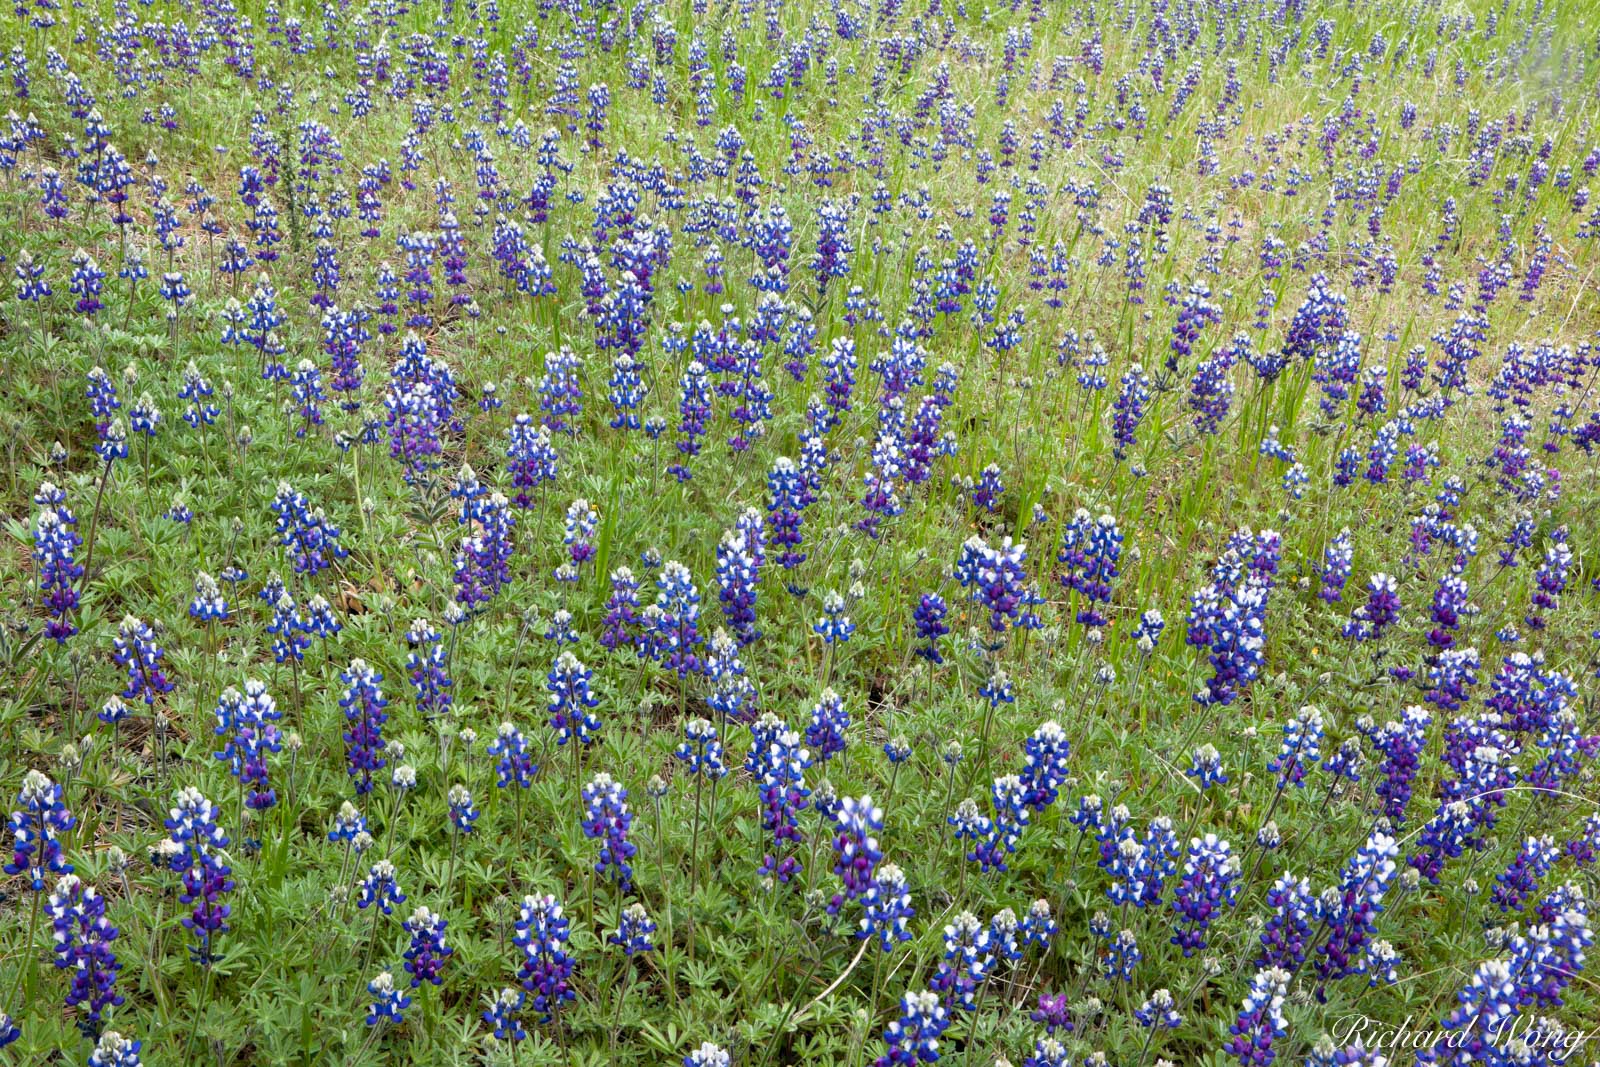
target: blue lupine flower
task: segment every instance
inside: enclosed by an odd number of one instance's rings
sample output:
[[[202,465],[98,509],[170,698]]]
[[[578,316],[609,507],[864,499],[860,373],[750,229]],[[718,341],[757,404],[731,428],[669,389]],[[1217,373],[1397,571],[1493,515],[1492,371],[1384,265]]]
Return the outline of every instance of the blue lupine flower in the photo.
[[[349,552],[338,542],[342,531],[330,522],[321,508],[312,508],[302,494],[292,489],[287,482],[280,482],[271,509],[277,518],[276,532],[280,545],[289,549],[296,573],[314,576],[337,560],[345,557]]]
[[[1287,1034],[1287,1025],[1282,1010],[1290,974],[1277,966],[1261,969],[1252,977],[1250,987],[1235,1022],[1229,1027],[1230,1039],[1224,1049],[1237,1058],[1242,1067],[1268,1067],[1276,1057],[1273,1042]]]
[[[366,1019],[367,1026],[375,1026],[386,1020],[396,1025],[404,1021],[404,1012],[411,1004],[411,998],[395,985],[392,973],[386,970],[379,973],[368,985],[368,991],[372,999]]]
[[[524,956],[519,971],[523,988],[533,995],[533,1008],[547,1024],[564,1003],[576,998],[570,982],[574,962],[566,951],[569,934],[569,925],[559,902],[552,895],[536,896],[528,895],[523,898],[513,940]]]
[[[214,756],[228,764],[230,772],[248,792],[245,806],[258,811],[272,807],[276,802],[276,793],[268,784],[267,756],[282,749],[277,723],[281,715],[263,683],[257,680],[247,680],[244,694],[230,686],[220,697],[215,712],[217,724],[214,731],[217,736],[226,738],[223,749]]]
[[[1026,916],[1022,919],[1020,928],[1025,946],[1038,948],[1042,952],[1048,951],[1049,946],[1057,931],[1057,924],[1052,917],[1049,901],[1040,897],[1032,903]]]
[[[681,679],[702,670],[703,665],[697,651],[702,642],[698,627],[700,608],[700,597],[687,567],[676,561],[669,560],[663,566],[657,580],[658,595],[654,605],[645,612],[647,649],[651,658],[659,660],[666,669],[676,671]]]
[[[732,1061],[729,1053],[722,1048],[710,1042],[705,1042],[697,1049],[692,1051],[682,1059],[683,1067],[730,1067]]]
[[[363,909],[374,905],[385,915],[391,915],[394,907],[405,901],[406,897],[399,886],[394,865],[387,860],[379,860],[370,867],[368,873],[361,883],[357,903],[358,908]]]
[[[675,751],[676,758],[685,763],[687,772],[692,775],[704,775],[715,782],[727,774],[723,748],[714,725],[706,719],[698,718],[689,721],[685,726],[685,739]]]
[[[607,938],[608,942],[621,948],[625,956],[631,957],[636,954],[652,951],[654,947],[650,939],[657,926],[649,917],[643,904],[635,902],[623,910],[616,930]]]
[[[127,1038],[117,1031],[108,1030],[100,1035],[99,1039],[88,1061],[89,1067],[141,1067],[142,1062],[139,1056],[142,1046],[142,1041]]]
[[[1114,518],[1107,513],[1094,520],[1087,510],[1080,508],[1064,530],[1062,547],[1057,560],[1068,567],[1061,577],[1063,586],[1083,596],[1083,604],[1076,616],[1077,623],[1102,629],[1110,623],[1098,605],[1110,603],[1113,580],[1117,577],[1123,537]]]
[[[622,891],[627,892],[631,884],[632,868],[628,862],[637,851],[637,847],[626,839],[634,817],[627,807],[627,790],[608,774],[601,772],[580,790],[586,809],[582,827],[585,837],[602,842],[598,861],[594,865],[595,873],[603,875],[615,867],[613,877]]]
[[[1215,747],[1209,743],[1195,748],[1192,754],[1190,768],[1186,771],[1186,775],[1195,779],[1198,786],[1203,791],[1217,784],[1226,784],[1229,780],[1228,776],[1223,772],[1221,756]]]
[[[497,787],[504,788],[513,786],[524,789],[531,787],[533,778],[538,769],[527,740],[514,724],[508,721],[500,723],[495,738],[488,743],[486,750],[488,755],[496,759]]]
[[[346,747],[347,774],[354,779],[357,795],[370,792],[373,786],[373,774],[385,767],[386,761],[381,754],[386,745],[382,729],[388,718],[385,710],[387,704],[380,687],[383,676],[358,657],[340,675],[348,687],[339,702],[349,726],[343,735]]]
[[[513,987],[504,987],[491,999],[490,1007],[482,1013],[482,1019],[493,1028],[496,1039],[515,1043],[525,1039],[528,1035],[519,1018],[521,1010],[526,1000],[526,993]]]
[[[351,802],[345,801],[333,819],[327,837],[330,842],[353,842],[357,835],[365,833],[367,828],[366,819]]]
[[[1308,767],[1316,765],[1321,759],[1320,744],[1323,737],[1323,720],[1320,712],[1314,707],[1306,705],[1294,717],[1286,721],[1283,727],[1283,738],[1279,751],[1268,765],[1268,770],[1277,776],[1279,791],[1288,785],[1303,789]]]
[[[140,619],[130,615],[125,617],[119,627],[113,650],[114,659],[127,673],[128,683],[121,695],[126,700],[142,699],[147,705],[153,705],[157,697],[171,691],[174,687],[162,670],[164,651],[156,642],[154,631]]]
[[[836,591],[830,591],[823,598],[823,616],[811,627],[828,645],[837,642],[847,642],[855,631],[855,626],[846,613],[847,607],[844,597]]]
[[[411,974],[411,986],[416,989],[425,981],[437,986],[443,983],[440,973],[446,961],[455,951],[444,942],[445,920],[425,907],[417,907],[403,926],[411,936],[410,946],[404,954],[406,971]]]
[[[83,575],[83,567],[75,561],[75,553],[83,541],[76,531],[76,519],[65,505],[65,493],[49,482],[43,482],[34,498],[41,508],[34,530],[33,556],[38,573],[40,597],[50,618],[44,633],[61,645],[79,630],[67,617],[78,606],[79,596],[76,584]]]
[[[817,704],[812,708],[810,722],[805,731],[805,742],[824,763],[845,750],[847,742],[846,735],[851,723],[851,718],[842,697],[831,688],[827,688],[823,692]]]
[[[1020,779],[1025,792],[1023,803],[1035,812],[1041,812],[1056,801],[1060,787],[1067,777],[1071,746],[1062,727],[1054,720],[1049,720],[1036,729],[1024,743],[1024,769]]]
[[[439,634],[427,619],[415,619],[404,636],[411,649],[407,659],[407,666],[415,692],[418,712],[426,719],[448,714],[452,704],[451,688],[453,683],[448,671],[446,653]]]
[[[987,834],[977,842],[968,859],[979,863],[982,870],[1007,870],[1006,857],[1013,852],[1031,818],[1027,801],[1028,789],[1019,775],[1006,775],[995,778],[991,788],[991,800],[995,814],[987,820]]]
[[[230,868],[222,859],[229,840],[218,824],[216,807],[195,788],[187,787],[178,793],[165,825],[170,832],[173,849],[170,868],[182,873],[183,891],[179,898],[182,904],[193,905],[192,913],[183,917],[182,923],[194,936],[197,942],[190,950],[195,962],[208,967],[213,959],[213,944],[215,937],[228,931],[227,919],[232,908],[222,900],[234,887]]]
[[[1503,913],[1512,910],[1521,911],[1526,898],[1537,891],[1541,879],[1551,870],[1561,854],[1550,835],[1536,836],[1526,837],[1516,856],[1504,872],[1496,876],[1497,884],[1491,894],[1491,900]]]
[[[939,1039],[948,1027],[950,1020],[946,1005],[934,991],[908,991],[902,998],[900,1016],[884,1031],[883,1039],[887,1047],[885,1054],[874,1061],[874,1067],[911,1067],[918,1063],[932,1063],[939,1059]]]
[[[1143,1027],[1150,1028],[1175,1029],[1182,1024],[1182,1015],[1176,1010],[1175,1001],[1169,990],[1163,988],[1155,991],[1135,1012],[1136,1019]]]
[[[563,651],[547,674],[548,706],[551,727],[557,732],[557,745],[563,745],[573,738],[585,746],[594,743],[602,722],[588,710],[598,706],[600,700],[591,693],[589,685],[592,672],[569,651]]]
[[[453,828],[460,834],[470,834],[474,829],[474,825],[480,814],[474,803],[471,793],[464,785],[457,783],[452,785],[447,794],[448,816]]]
[[[529,491],[555,479],[558,469],[558,456],[553,446],[547,429],[537,424],[529,414],[518,414],[508,430],[507,468],[517,492],[513,500],[519,508],[531,508],[535,502]]]
[[[934,665],[943,664],[944,658],[938,647],[939,640],[951,631],[943,621],[948,612],[944,598],[935,592],[922,595],[913,613],[913,619],[917,638],[924,643],[916,646],[914,652]]]
[[[70,972],[70,985],[65,1001],[67,1008],[86,1004],[85,1025],[92,1030],[100,1025],[104,1010],[124,1004],[124,998],[117,993],[115,982],[120,966],[110,945],[118,936],[118,929],[107,920],[105,899],[91,886],[85,885],[75,874],[67,873],[61,877],[47,903],[53,926],[57,967]]]
[[[1180,882],[1175,890],[1171,905],[1181,924],[1170,940],[1188,958],[1205,947],[1207,931],[1218,910],[1233,907],[1237,900],[1239,864],[1228,843],[1211,833],[1191,839]]]
[[[1382,902],[1396,875],[1399,850],[1393,838],[1380,831],[1374,831],[1343,868],[1340,886],[1324,895],[1319,905],[1328,934],[1319,948],[1315,968],[1319,978],[1316,994],[1321,1002],[1327,983],[1351,974],[1365,973],[1368,969],[1376,916],[1383,911]]]
[[[873,874],[871,887],[861,896],[864,910],[857,934],[860,939],[877,937],[882,951],[888,952],[895,943],[910,940],[912,935],[907,925],[908,920],[914,916],[909,889],[904,872],[895,863],[881,865]]]

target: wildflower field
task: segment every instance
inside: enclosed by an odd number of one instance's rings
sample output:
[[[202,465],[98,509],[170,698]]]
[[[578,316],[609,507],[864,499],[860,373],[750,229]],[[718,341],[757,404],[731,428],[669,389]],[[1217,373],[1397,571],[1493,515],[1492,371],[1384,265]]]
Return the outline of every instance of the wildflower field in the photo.
[[[371,1064],[1071,1067],[1600,1064],[1600,988],[1585,970],[1599,871],[1600,195],[1600,24],[1577,0],[19,0],[0,31],[0,455],[0,783],[13,846],[0,883],[0,1064],[92,1067]]]

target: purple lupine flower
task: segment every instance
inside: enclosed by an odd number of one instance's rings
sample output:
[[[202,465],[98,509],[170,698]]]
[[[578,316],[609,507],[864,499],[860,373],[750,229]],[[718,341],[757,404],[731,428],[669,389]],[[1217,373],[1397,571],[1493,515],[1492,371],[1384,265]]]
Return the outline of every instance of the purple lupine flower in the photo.
[[[1371,575],[1367,587],[1367,601],[1353,612],[1351,620],[1344,627],[1344,635],[1357,641],[1379,640],[1399,618],[1400,607],[1396,579],[1382,572]]]
[[[877,938],[881,951],[888,952],[896,943],[910,940],[912,936],[906,922],[914,916],[909,887],[904,873],[895,863],[881,865],[873,874],[871,886],[861,896],[864,911],[857,933],[859,939]]]
[[[1027,580],[1025,568],[1026,546],[1006,536],[997,550],[975,534],[964,543],[952,574],[962,587],[970,590],[968,596],[989,611],[989,628],[995,635],[1002,635],[1008,626],[1024,629],[1034,629],[1043,624],[1030,608],[1038,597]]]
[[[1424,695],[1424,699],[1448,711],[1456,711],[1470,698],[1468,690],[1479,682],[1478,671],[1482,665],[1477,648],[1462,649],[1452,649],[1441,652],[1429,667],[1429,679],[1431,687]]]
[[[851,717],[841,696],[831,688],[826,688],[811,712],[809,725],[805,729],[805,742],[824,763],[846,749],[847,741],[846,735],[851,723]]]
[[[656,925],[649,917],[643,904],[635,902],[622,911],[617,928],[607,939],[608,943],[621,947],[625,956],[631,957],[637,954],[653,952],[654,946],[650,939],[656,930]]]
[[[627,791],[608,774],[602,772],[594,777],[581,791],[586,810],[582,826],[585,837],[602,842],[598,861],[594,865],[594,871],[602,876],[615,867],[614,877],[620,890],[626,894],[631,884],[632,868],[628,862],[637,851],[637,846],[627,840],[633,817],[627,806]]]
[[[1067,994],[1042,994],[1038,997],[1037,1006],[1030,1014],[1030,1019],[1044,1026],[1047,1036],[1053,1036],[1059,1031],[1070,1033],[1076,1028],[1071,1019],[1071,1011]]]
[[[1286,871],[1266,892],[1266,904],[1273,911],[1260,936],[1262,950],[1253,963],[1258,968],[1277,967],[1289,972],[1297,970],[1304,960],[1306,952],[1311,946],[1315,923],[1319,914],[1319,903],[1305,878],[1297,879]]]
[[[500,724],[494,737],[486,747],[487,754],[496,759],[497,786],[502,789],[514,786],[520,789],[528,789],[539,768],[533,761],[532,752],[527,739],[513,723],[507,721]]]
[[[512,940],[524,956],[518,971],[523,988],[533,995],[533,1010],[539,1014],[542,1022],[549,1023],[565,1002],[576,999],[571,983],[573,961],[566,951],[569,934],[569,924],[558,901],[551,895],[538,896],[528,895],[523,897]]]
[[[856,798],[847,797],[842,800],[835,816],[836,833],[832,842],[835,854],[834,874],[839,875],[844,884],[844,892],[834,894],[828,905],[829,915],[837,915],[847,901],[859,900],[869,889],[876,867],[883,857],[875,834],[882,831],[883,811],[874,805],[870,796]]]
[[[1568,532],[1565,526],[1552,530],[1545,548],[1545,555],[1536,571],[1530,609],[1524,617],[1529,629],[1542,630],[1546,623],[1546,617],[1540,613],[1555,611],[1559,606],[1559,596],[1567,587],[1569,573],[1574,561],[1574,555],[1568,544]]]
[[[517,492],[514,500],[519,508],[531,508],[535,502],[529,491],[555,479],[558,468],[558,458],[547,429],[536,423],[529,414],[518,414],[508,430],[507,468]]]
[[[681,679],[704,669],[697,650],[703,642],[698,627],[700,608],[700,597],[687,567],[676,561],[666,561],[656,581],[658,592],[655,604],[644,612],[647,648],[651,658],[659,660],[666,669],[676,671]]]
[[[64,861],[61,838],[77,824],[64,804],[62,787],[37,770],[28,770],[17,797],[18,809],[10,813],[9,824],[13,839],[13,859],[3,868],[7,875],[25,875],[32,892],[43,892],[46,873],[70,876],[74,867]]]
[[[1412,786],[1420,766],[1420,757],[1426,746],[1433,717],[1422,707],[1413,705],[1406,708],[1400,719],[1387,722],[1370,735],[1374,746],[1383,757],[1377,768],[1378,782],[1374,792],[1383,800],[1382,813],[1397,828],[1404,825],[1407,807],[1412,793]]]
[[[386,711],[387,704],[380,687],[382,675],[358,657],[340,675],[347,687],[339,703],[348,724],[343,736],[346,747],[347,775],[354,779],[357,795],[365,794],[373,789],[373,774],[387,765],[381,753],[387,745],[381,731],[388,718]]]
[[[321,508],[312,508],[302,493],[296,491],[286,482],[280,482],[270,507],[276,517],[276,535],[281,546],[289,550],[295,572],[313,577],[348,553],[339,540],[343,531],[330,522]]]
[[[44,633],[61,645],[79,629],[67,617],[80,603],[76,583],[84,574],[83,566],[76,562],[74,554],[83,541],[76,531],[76,518],[65,503],[66,494],[49,481],[42,482],[34,498],[40,510],[33,534],[33,556],[39,578],[40,597],[50,618]]]
[[[685,369],[681,382],[681,395],[679,405],[680,421],[678,425],[679,439],[674,446],[682,458],[668,467],[667,472],[681,482],[686,482],[693,476],[686,463],[700,452],[701,438],[705,435],[712,413],[709,379],[705,365],[697,360],[692,360]]]
[[[1323,894],[1319,903],[1322,920],[1329,933],[1318,948],[1315,969],[1319,979],[1316,992],[1319,1002],[1325,1002],[1326,984],[1350,974],[1367,973],[1371,970],[1376,916],[1383,911],[1382,902],[1396,875],[1399,849],[1393,837],[1375,830],[1343,868],[1340,886]]]
[[[123,1004],[123,997],[117,991],[117,972],[122,968],[110,946],[117,938],[117,930],[106,917],[106,899],[72,873],[61,876],[50,898],[50,916],[56,943],[56,966],[72,973],[67,991],[67,1008],[85,1004],[85,1025],[91,1029],[101,1024],[101,1013]]]
[[[1491,900],[1502,912],[1523,910],[1523,905],[1528,896],[1537,892],[1540,880],[1551,870],[1561,854],[1551,836],[1529,836],[1525,838],[1517,854],[1504,872],[1496,876],[1496,885],[1491,894]]]
[[[126,671],[128,683],[121,695],[124,700],[142,699],[147,705],[153,705],[157,697],[171,691],[175,687],[166,677],[161,666],[165,651],[156,643],[156,636],[151,627],[136,617],[129,615],[123,619],[114,642],[113,658]]]
[[[798,550],[803,543],[801,530],[802,514],[807,502],[805,488],[797,468],[793,461],[785,456],[775,460],[767,479],[769,493],[768,520],[771,530],[770,543],[779,549],[778,563],[786,569],[792,569],[806,560],[806,554]]]
[[[276,793],[268,784],[267,755],[281,751],[281,740],[276,722],[282,717],[263,682],[248,679],[243,694],[231,686],[222,693],[215,710],[216,726],[213,733],[225,739],[223,749],[215,754],[215,758],[226,763],[232,775],[248,793],[245,803],[251,810],[262,811],[276,804]]]
[[[439,634],[428,620],[419,618],[413,621],[404,636],[411,649],[407,658],[407,666],[415,692],[418,712],[426,719],[449,714],[452,702],[451,690],[453,683],[448,671],[447,656]]]
[[[1230,1039],[1224,1050],[1237,1058],[1242,1067],[1267,1067],[1276,1058],[1273,1042],[1287,1034],[1287,1025],[1282,1010],[1290,977],[1288,971],[1275,967],[1269,967],[1258,971],[1251,979],[1250,987],[1235,1022],[1229,1026]]]
[[[165,825],[171,834],[171,868],[182,874],[183,891],[179,898],[181,904],[193,905],[191,913],[183,917],[182,923],[197,940],[190,948],[191,957],[201,966],[209,967],[213,959],[213,946],[215,937],[230,930],[227,921],[232,909],[223,899],[235,888],[230,868],[222,859],[229,840],[218,825],[216,807],[194,787],[186,787],[178,793]]]
[[[510,561],[514,551],[513,531],[516,521],[507,498],[502,493],[494,492],[464,502],[461,522],[469,526],[469,534],[458,547],[454,562],[456,591],[455,599],[467,613],[480,610],[511,581]]]
[[[731,530],[725,532],[716,549],[716,577],[719,589],[718,594],[724,617],[740,647],[749,645],[762,635],[755,625],[759,575],[759,559],[750,550],[749,540],[741,531]],[[758,522],[761,514],[756,511]]]
[[[426,981],[437,986],[442,984],[441,970],[454,949],[445,943],[444,931],[448,923],[440,916],[423,906],[415,909],[403,926],[411,936],[411,944],[404,954],[404,968],[411,976],[411,987],[416,988]]]
[[[931,991],[909,991],[901,998],[901,1015],[884,1030],[885,1053],[874,1061],[873,1067],[911,1067],[919,1063],[933,1063],[939,1059],[939,1039],[948,1027],[950,1022],[947,1008],[936,993]],[[686,1067],[702,1067],[702,1064],[689,1064],[686,1059]]]
[[[1063,586],[1083,596],[1083,605],[1075,616],[1079,624],[1102,629],[1110,622],[1098,605],[1110,603],[1113,582],[1117,577],[1123,537],[1114,518],[1107,513],[1094,520],[1087,510],[1080,507],[1064,531],[1062,548],[1057,559],[1068,567],[1061,577]]]
[[[925,643],[917,645],[914,650],[917,655],[927,660],[932,666],[944,663],[944,658],[938,647],[939,640],[950,632],[950,628],[943,622],[949,610],[943,597],[936,593],[926,593],[921,596],[913,614],[913,622],[918,640]]]
[[[563,651],[547,674],[548,710],[551,728],[557,732],[557,745],[565,745],[572,737],[585,746],[594,743],[602,722],[589,710],[599,705],[599,698],[592,694],[589,683],[593,673],[569,651]]]
[[[758,874],[786,884],[802,869],[798,858],[785,854],[786,842],[797,844],[805,840],[798,827],[798,816],[807,806],[810,792],[805,783],[804,772],[812,764],[810,752],[802,746],[800,735],[768,711],[750,725],[752,741],[744,766],[756,781],[759,794],[763,829],[772,835],[773,851],[765,855]]]
[[[610,575],[611,593],[606,602],[606,614],[603,621],[604,630],[599,640],[602,646],[609,649],[629,647],[638,647],[641,638],[637,631],[641,624],[638,610],[640,606],[639,581],[628,567],[620,567],[613,570]]]

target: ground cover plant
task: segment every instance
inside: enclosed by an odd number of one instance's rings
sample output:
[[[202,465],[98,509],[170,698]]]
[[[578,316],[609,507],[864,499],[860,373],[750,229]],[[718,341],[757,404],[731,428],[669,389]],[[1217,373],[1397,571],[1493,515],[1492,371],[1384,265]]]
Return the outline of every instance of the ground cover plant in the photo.
[[[16,0],[2,37],[0,433],[0,773],[13,847],[0,887],[0,1063],[213,1064],[1153,1065],[1590,1063],[1600,998],[1586,970],[1600,834],[1595,775],[1600,573],[1596,573],[1600,37],[1582,2],[1073,0],[609,0]]]

